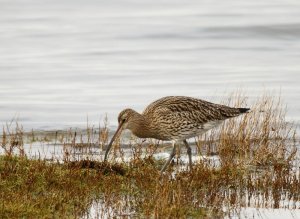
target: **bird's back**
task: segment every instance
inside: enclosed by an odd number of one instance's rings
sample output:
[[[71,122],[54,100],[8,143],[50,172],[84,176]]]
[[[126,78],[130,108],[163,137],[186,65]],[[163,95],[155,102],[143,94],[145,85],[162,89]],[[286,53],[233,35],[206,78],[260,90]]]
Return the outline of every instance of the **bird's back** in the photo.
[[[182,96],[168,96],[157,100],[152,103],[144,110],[143,114],[149,121],[151,126],[157,129],[158,134],[158,139],[166,140],[177,139],[184,139],[196,136],[216,126],[225,119],[237,116],[250,110],[246,108],[234,108],[194,98]]]

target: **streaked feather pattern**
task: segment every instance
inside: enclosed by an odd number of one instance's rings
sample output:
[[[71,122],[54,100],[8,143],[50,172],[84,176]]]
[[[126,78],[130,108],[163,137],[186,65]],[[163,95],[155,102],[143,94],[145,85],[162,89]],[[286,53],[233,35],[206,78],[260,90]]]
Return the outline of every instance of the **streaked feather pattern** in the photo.
[[[182,96],[169,96],[157,100],[152,103],[146,108],[142,114],[140,114],[131,109],[124,109],[119,115],[119,123],[122,117],[130,117],[130,123],[128,128],[138,137],[144,137],[154,138],[162,140],[181,140],[193,137],[205,132],[221,123],[225,119],[237,116],[250,110],[246,108],[234,108],[218,104],[217,104],[194,98]]]
[[[163,173],[173,158],[176,152],[176,146],[175,142],[181,141],[185,144],[189,158],[190,169],[192,169],[192,160],[191,149],[186,140],[186,139],[197,136],[217,126],[225,119],[237,116],[248,111],[248,108],[234,108],[218,104],[211,103],[206,101],[194,98],[181,96],[168,96],[153,102],[146,108],[142,114],[137,112],[132,109],[126,109],[120,112],[118,119],[119,125],[108,146],[106,151],[104,160],[106,161],[111,147],[116,137],[123,129],[130,129],[135,136],[142,138],[153,138],[161,140],[173,140],[174,146],[169,158],[161,170]]]

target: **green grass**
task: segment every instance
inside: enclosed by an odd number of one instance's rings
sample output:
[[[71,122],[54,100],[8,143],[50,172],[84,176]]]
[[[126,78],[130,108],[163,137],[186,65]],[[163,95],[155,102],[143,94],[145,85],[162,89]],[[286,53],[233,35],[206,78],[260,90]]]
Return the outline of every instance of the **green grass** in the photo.
[[[117,216],[122,213],[119,209],[131,209],[135,215],[146,217],[154,216],[159,217],[165,216],[182,218],[186,215],[197,217],[201,216],[206,217],[209,212],[198,204],[192,204],[192,196],[188,193],[193,192],[193,187],[184,185],[187,179],[179,178],[171,181],[168,175],[160,179],[157,167],[152,160],[135,160],[127,165],[123,164],[118,164],[110,165],[100,162],[88,161],[72,162],[63,164],[55,163],[48,163],[42,160],[29,160],[25,158],[6,156],[0,156],[0,218],[34,218],[38,216],[40,218],[77,218],[84,215],[88,211],[93,200],[104,200],[104,209],[110,207],[113,212],[97,212],[101,215]],[[182,192],[186,193],[185,198],[179,194]]]
[[[2,218],[33,218],[38,215],[43,218],[72,217],[78,216],[88,209],[89,205],[99,191],[99,182],[101,182],[101,175],[94,170],[90,169],[79,169],[67,168],[66,165],[55,163],[50,164],[44,161],[38,160],[30,160],[23,158],[4,156],[0,156],[0,216]]]
[[[158,170],[159,163],[151,158],[133,160],[129,163],[113,164],[91,161],[78,161],[61,164],[57,163],[48,163],[42,160],[30,160],[22,157],[0,156],[0,218],[35,218],[38,214],[38,218],[79,218],[87,213],[93,201],[103,201],[103,206],[97,215],[115,217],[130,212],[139,217],[172,218],[201,218],[220,217],[224,216],[223,207],[227,205],[230,210],[247,204],[246,196],[254,198],[262,196],[267,198],[271,197],[273,207],[278,208],[281,198],[297,201],[300,197],[299,180],[299,173],[294,173],[289,166],[278,163],[270,165],[267,169],[258,171],[233,164],[222,165],[218,168],[214,168],[203,162],[196,164],[192,171],[186,171],[178,172],[175,178],[171,176],[171,168],[161,177]]]

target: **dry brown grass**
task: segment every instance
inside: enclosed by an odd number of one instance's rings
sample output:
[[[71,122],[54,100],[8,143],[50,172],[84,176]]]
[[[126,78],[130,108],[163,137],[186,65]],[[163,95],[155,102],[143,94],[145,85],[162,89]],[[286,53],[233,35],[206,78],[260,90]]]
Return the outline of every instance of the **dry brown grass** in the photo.
[[[97,128],[88,125],[86,130],[70,130],[62,132],[53,132],[47,137],[34,133],[24,134],[22,127],[16,124],[15,130],[8,126],[3,129],[1,145],[3,149],[5,156],[0,157],[0,201],[5,204],[0,205],[0,217],[32,217],[38,215],[42,217],[52,216],[69,217],[77,217],[85,215],[92,203],[100,202],[97,214],[98,218],[117,217],[129,218],[133,217],[170,218],[220,218],[244,206],[280,208],[279,207],[296,208],[300,200],[299,173],[298,169],[299,159],[296,148],[297,140],[293,124],[287,123],[285,117],[286,109],[279,98],[264,95],[251,105],[251,112],[235,119],[228,120],[220,127],[200,137],[197,142],[198,152],[203,155],[218,154],[221,162],[217,165],[213,165],[205,160],[195,163],[192,171],[177,170],[175,165],[171,166],[161,178],[159,171],[162,161],[153,159],[153,154],[162,148],[162,142],[150,140],[146,141],[134,138],[128,147],[132,149],[133,159],[129,162],[125,162],[121,140],[115,144],[113,156],[124,160],[118,164],[114,158],[112,163],[105,163],[93,160],[78,160],[70,153],[69,148],[75,148],[83,153],[88,153],[91,147],[102,147],[107,144],[108,136],[107,125]],[[56,144],[63,144],[66,150],[63,163],[50,163],[43,160],[37,160],[33,161],[26,158],[24,148],[25,135],[30,136],[32,140],[45,139],[50,140]],[[240,95],[234,95],[224,103],[233,106],[244,106],[247,99]],[[18,157],[14,157],[15,152],[19,152]]]

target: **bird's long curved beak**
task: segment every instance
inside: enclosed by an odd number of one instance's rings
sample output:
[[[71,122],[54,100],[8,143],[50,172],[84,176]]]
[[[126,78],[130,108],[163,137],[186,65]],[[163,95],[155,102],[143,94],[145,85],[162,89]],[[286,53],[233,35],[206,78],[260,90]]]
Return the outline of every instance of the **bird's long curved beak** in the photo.
[[[107,161],[107,158],[112,145],[114,141],[119,134],[122,130],[123,124],[125,123],[121,122],[118,127],[117,130],[113,136],[108,146],[107,147],[105,154],[104,161]]]

